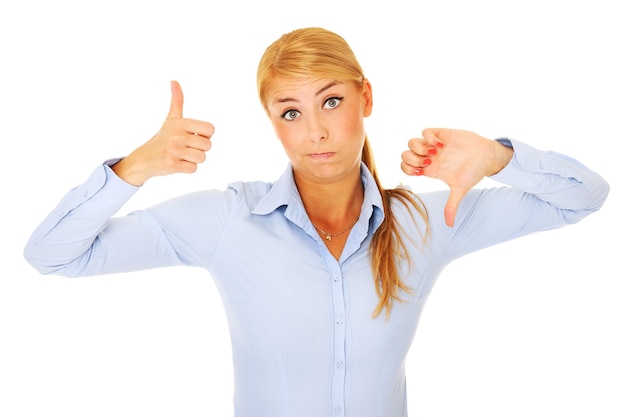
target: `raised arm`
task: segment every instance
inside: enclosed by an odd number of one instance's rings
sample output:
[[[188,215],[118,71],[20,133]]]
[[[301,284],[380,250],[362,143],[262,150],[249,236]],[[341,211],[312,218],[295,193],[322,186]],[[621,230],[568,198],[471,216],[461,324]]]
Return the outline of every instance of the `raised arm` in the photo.
[[[196,171],[197,165],[205,160],[205,152],[211,148],[210,139],[215,129],[207,122],[182,118],[183,96],[179,83],[173,80],[171,105],[166,119],[158,133],[123,159],[105,163],[98,167],[87,180],[67,193],[55,208],[33,232],[24,250],[25,259],[41,273],[76,276],[111,273],[188,263],[190,254],[182,255],[172,242],[180,234],[183,240],[189,242],[207,238],[203,223],[186,221],[204,218],[197,211],[207,206],[205,194],[182,196],[162,204],[160,210],[144,210],[121,217],[113,217],[135,192],[151,177],[176,173],[191,173]],[[160,219],[158,214],[164,211],[170,213],[168,219]],[[215,203],[216,211],[220,209],[219,203]]]

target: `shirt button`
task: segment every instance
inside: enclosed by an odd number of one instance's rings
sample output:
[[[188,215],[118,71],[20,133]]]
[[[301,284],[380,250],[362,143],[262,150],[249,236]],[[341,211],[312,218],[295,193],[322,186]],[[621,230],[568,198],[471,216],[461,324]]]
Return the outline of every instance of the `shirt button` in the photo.
[[[338,316],[336,319],[336,323],[339,324],[343,323],[343,318],[342,316]]]
[[[342,412],[342,411],[341,407],[335,407],[334,411],[336,415],[340,415]]]
[[[344,364],[342,361],[340,361],[336,363],[336,367],[339,369],[343,368]]]
[[[339,281],[339,275],[336,274],[334,275],[333,276],[334,281]]]

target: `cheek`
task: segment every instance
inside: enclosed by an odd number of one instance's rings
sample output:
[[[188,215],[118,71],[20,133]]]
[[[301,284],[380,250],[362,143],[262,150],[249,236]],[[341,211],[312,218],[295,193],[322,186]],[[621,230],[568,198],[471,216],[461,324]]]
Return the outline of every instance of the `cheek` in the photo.
[[[343,116],[339,123],[341,124],[341,128],[344,132],[349,133],[360,136],[364,133],[364,129],[363,116],[360,112],[356,111],[351,111]]]
[[[285,139],[288,135],[287,134],[288,129],[284,126],[275,123],[274,125],[273,125],[276,137],[283,143]]]

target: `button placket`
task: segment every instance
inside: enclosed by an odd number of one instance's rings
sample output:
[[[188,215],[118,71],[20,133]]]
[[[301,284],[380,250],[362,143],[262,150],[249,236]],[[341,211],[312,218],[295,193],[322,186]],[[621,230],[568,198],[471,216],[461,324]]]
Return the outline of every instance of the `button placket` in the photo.
[[[333,313],[335,320],[333,327],[333,351],[334,367],[332,376],[331,393],[332,408],[335,415],[340,415],[344,414],[346,374],[346,367],[345,346],[346,342],[345,309],[345,301],[343,285],[341,273],[338,271],[331,274],[331,290]]]

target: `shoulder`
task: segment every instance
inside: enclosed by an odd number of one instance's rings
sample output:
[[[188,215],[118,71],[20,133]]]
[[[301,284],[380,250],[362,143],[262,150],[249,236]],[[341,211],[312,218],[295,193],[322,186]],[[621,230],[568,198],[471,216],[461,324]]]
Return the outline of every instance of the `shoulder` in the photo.
[[[273,186],[273,182],[255,181],[238,181],[229,183],[223,194],[227,195],[232,202],[245,205],[250,211],[254,210],[268,195],[271,191]]]

